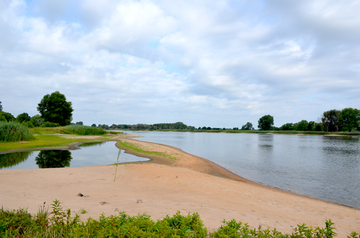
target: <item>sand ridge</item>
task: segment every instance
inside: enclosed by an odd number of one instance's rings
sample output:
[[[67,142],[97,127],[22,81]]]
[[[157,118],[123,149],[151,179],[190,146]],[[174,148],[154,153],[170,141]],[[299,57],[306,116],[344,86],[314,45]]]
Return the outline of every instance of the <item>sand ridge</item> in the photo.
[[[345,237],[352,231],[360,232],[360,210],[321,201],[289,193],[263,186],[247,181],[207,160],[188,154],[177,148],[158,144],[132,140],[127,140],[147,150],[160,151],[176,157],[177,161],[168,161],[154,156],[151,162],[118,165],[72,168],[9,170],[0,170],[0,206],[6,209],[28,208],[29,212],[36,212],[44,202],[48,205],[56,199],[60,200],[65,208],[71,208],[75,213],[83,209],[89,212],[80,216],[83,220],[89,217],[96,218],[101,214],[110,215],[123,211],[131,215],[141,214],[145,212],[155,220],[163,217],[167,214],[172,215],[178,210],[185,214],[189,212],[198,212],[206,227],[210,230],[215,230],[220,226],[223,219],[229,220],[234,219],[244,222],[248,222],[251,227],[271,227],[283,232],[291,232],[296,225],[304,223],[310,225],[324,227],[326,218],[334,221],[338,237]],[[85,197],[76,196],[81,192]]]

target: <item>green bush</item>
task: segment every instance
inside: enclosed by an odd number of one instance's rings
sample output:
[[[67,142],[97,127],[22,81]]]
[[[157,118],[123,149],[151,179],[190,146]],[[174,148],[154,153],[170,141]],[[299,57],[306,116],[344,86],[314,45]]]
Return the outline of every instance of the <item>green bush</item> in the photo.
[[[106,133],[106,132],[103,128],[99,128],[87,126],[77,125],[69,125],[64,128],[63,133],[68,134],[88,135],[101,135]]]
[[[55,123],[47,121],[45,122],[40,126],[45,127],[58,127],[61,126],[57,123]]]
[[[11,142],[29,140],[35,139],[34,138],[32,134],[27,127],[16,122],[0,122],[0,142]]]
[[[324,228],[308,226],[304,224],[297,226],[291,234],[284,234],[274,229],[251,229],[247,223],[237,222],[236,220],[224,221],[222,226],[212,233],[208,232],[202,221],[197,213],[185,215],[181,215],[179,211],[171,217],[167,215],[164,219],[155,221],[151,220],[150,216],[144,214],[140,214],[136,216],[130,216],[121,211],[118,215],[112,215],[108,217],[101,215],[98,220],[90,218],[86,222],[81,222],[79,213],[72,217],[70,209],[64,211],[59,201],[55,200],[52,206],[51,212],[48,212],[44,204],[36,215],[31,215],[24,209],[8,211],[0,208],[0,237],[200,237],[212,237],[216,238],[241,237],[291,238],[327,238],[336,237],[334,230],[334,225],[330,220],[326,220]],[[348,237],[357,237],[359,233],[353,232]]]

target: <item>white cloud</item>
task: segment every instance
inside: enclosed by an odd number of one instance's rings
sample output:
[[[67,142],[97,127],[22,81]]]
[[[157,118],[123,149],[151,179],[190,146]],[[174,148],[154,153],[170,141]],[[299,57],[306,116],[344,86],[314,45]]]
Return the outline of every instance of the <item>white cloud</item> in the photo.
[[[266,1],[185,1],[174,3],[170,1],[156,0],[52,1],[35,0],[30,2],[18,0],[5,0],[0,3],[0,95],[3,107],[16,115],[25,111],[36,114],[36,105],[43,95],[59,90],[73,102],[75,109],[74,119],[90,123],[145,123],[166,122],[182,120],[189,124],[194,124],[208,120],[205,124],[212,126],[240,126],[248,121],[256,124],[257,119],[265,114],[274,114],[276,126],[286,122],[295,122],[303,119],[314,120],[325,110],[344,107],[358,107],[360,102],[358,81],[360,76],[360,28],[360,4],[356,1],[311,1],[291,2],[282,0]]]

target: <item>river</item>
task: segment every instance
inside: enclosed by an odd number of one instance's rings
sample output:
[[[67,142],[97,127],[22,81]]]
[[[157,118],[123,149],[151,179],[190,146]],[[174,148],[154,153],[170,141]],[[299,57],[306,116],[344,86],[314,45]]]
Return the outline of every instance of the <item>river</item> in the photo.
[[[186,152],[205,158],[216,163],[246,179],[262,184],[294,193],[330,202],[360,209],[360,137],[354,137],[299,135],[258,134],[202,133],[180,132],[151,132],[137,131],[131,133],[143,136],[139,140],[164,144],[180,148]]]

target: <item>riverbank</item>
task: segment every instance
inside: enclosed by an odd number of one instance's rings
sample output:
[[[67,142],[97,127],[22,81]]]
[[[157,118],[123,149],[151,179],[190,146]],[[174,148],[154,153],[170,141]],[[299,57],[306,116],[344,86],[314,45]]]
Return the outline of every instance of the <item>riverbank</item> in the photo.
[[[213,231],[220,226],[223,219],[229,220],[234,219],[248,223],[252,227],[262,226],[275,228],[283,232],[291,232],[297,224],[305,223],[309,225],[324,227],[325,218],[334,221],[338,237],[345,237],[352,231],[360,232],[360,211],[358,210],[288,193],[256,184],[245,180],[204,159],[188,154],[178,149],[163,145],[132,140],[122,140],[122,141],[131,143],[137,147],[147,151],[156,151],[164,153],[175,159],[165,159],[159,156],[153,155],[151,163],[125,164],[127,165],[72,168],[49,169],[9,170],[0,171],[0,205],[5,209],[28,208],[28,212],[36,212],[43,203],[49,205],[56,199],[60,200],[64,207],[80,213],[82,209],[87,210],[86,214],[81,215],[83,220],[89,217],[96,218],[101,214],[111,215],[121,211],[134,215],[145,212],[155,219],[161,218],[168,214],[172,215],[178,210],[185,214],[189,212],[198,212],[206,227]],[[85,195],[80,198],[79,193]]]

